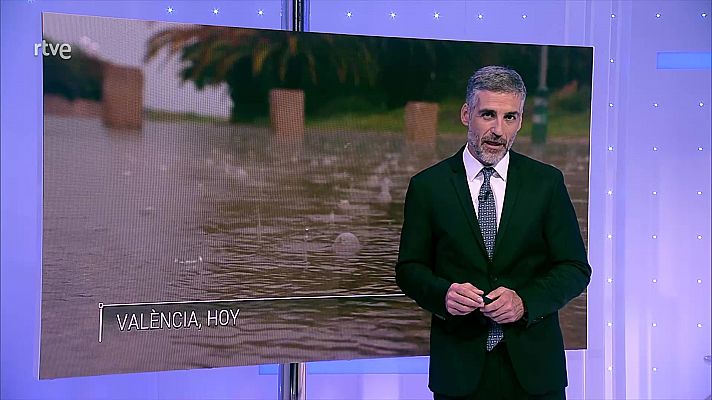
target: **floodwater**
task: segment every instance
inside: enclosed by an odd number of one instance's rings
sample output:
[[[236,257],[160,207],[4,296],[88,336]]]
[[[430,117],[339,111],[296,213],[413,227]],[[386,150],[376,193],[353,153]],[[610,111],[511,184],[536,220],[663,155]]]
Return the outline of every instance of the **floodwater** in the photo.
[[[146,122],[141,132],[106,129],[99,119],[45,116],[41,369],[42,378],[203,367],[276,363],[286,359],[298,361],[427,355],[429,314],[401,295],[393,276],[403,215],[403,201],[410,175],[455,152],[464,142],[464,136],[448,135],[439,137],[436,150],[415,152],[405,146],[402,134],[307,131],[303,143],[275,139],[266,128],[189,123]],[[563,169],[586,240],[588,185],[588,139],[551,141],[538,157]],[[167,313],[177,311],[195,311],[203,327],[120,330],[120,319],[127,314]],[[586,302],[584,293],[560,313],[568,349],[586,347]],[[207,326],[206,313],[211,308],[240,309],[236,325]],[[114,306],[123,304],[207,300],[241,300],[233,303]],[[527,154],[533,151],[523,138],[514,147]],[[100,318],[102,342],[98,342]]]

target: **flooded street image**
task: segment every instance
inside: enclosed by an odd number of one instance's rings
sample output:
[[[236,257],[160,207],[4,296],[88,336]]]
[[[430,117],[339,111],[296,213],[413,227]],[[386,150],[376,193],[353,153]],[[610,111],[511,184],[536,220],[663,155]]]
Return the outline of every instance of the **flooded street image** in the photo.
[[[404,134],[307,130],[303,140],[290,141],[273,135],[268,128],[257,126],[147,120],[141,130],[106,129],[99,119],[45,115],[44,162],[41,370],[42,378],[169,369],[273,363],[286,359],[311,360],[385,357],[428,354],[429,314],[402,295],[395,283],[394,271],[403,219],[403,203],[410,176],[457,151],[464,143],[464,135],[438,135],[436,149],[415,151],[405,145]],[[132,312],[160,313],[166,310],[189,309],[204,317],[207,305],[121,306],[103,308],[102,343],[98,342],[100,303],[109,305],[238,299],[239,316],[235,325],[182,329],[120,330],[121,316]],[[588,137],[577,139],[550,139],[544,150],[532,148],[527,138],[519,138],[513,149],[534,155],[562,169],[587,243]],[[567,348],[586,347],[586,300],[585,293],[560,312]],[[65,363],[68,354],[80,362]]]

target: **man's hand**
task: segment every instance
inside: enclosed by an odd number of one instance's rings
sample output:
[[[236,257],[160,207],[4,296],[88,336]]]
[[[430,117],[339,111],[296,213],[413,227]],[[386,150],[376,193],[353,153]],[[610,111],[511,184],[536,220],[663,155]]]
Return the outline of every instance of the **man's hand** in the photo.
[[[499,287],[485,296],[495,301],[481,308],[482,313],[499,324],[515,322],[522,318],[524,311],[524,306],[522,300],[515,291],[504,287]]]
[[[484,302],[482,298],[484,292],[469,283],[453,283],[449,288],[446,295],[446,310],[452,315],[465,315],[470,313],[475,310],[484,306]]]

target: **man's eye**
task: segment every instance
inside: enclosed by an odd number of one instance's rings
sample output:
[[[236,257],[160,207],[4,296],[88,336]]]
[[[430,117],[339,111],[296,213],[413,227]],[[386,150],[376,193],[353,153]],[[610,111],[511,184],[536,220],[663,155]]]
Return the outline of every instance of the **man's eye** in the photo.
[[[518,118],[514,115],[506,115],[505,118],[508,121],[514,121]]]
[[[481,117],[485,119],[490,119],[494,117],[494,113],[490,112],[485,112],[481,114]]]

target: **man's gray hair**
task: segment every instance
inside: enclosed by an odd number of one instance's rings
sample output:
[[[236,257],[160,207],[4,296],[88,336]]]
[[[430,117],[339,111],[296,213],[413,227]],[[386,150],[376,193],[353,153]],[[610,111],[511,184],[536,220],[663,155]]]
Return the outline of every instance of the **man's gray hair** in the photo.
[[[468,80],[466,97],[466,101],[470,109],[474,108],[476,100],[476,94],[481,91],[489,91],[499,93],[510,93],[518,95],[521,99],[523,105],[527,92],[526,87],[520,75],[514,70],[510,68],[502,66],[485,66],[476,71]]]

